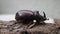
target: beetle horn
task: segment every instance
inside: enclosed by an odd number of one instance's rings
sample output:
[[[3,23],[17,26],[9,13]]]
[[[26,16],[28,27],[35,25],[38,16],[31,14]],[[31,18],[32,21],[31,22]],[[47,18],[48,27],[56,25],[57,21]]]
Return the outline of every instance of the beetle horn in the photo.
[[[46,18],[46,15],[44,11],[43,13],[45,18]]]

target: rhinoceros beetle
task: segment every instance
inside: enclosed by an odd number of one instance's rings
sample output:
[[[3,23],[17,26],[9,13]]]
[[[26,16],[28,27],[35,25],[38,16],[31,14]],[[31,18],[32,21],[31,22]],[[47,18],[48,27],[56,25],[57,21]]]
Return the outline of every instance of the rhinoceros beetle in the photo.
[[[36,20],[36,23],[41,23],[39,22],[43,21],[47,19],[45,13],[43,11],[44,16],[40,15],[39,12],[40,11],[36,11],[26,10],[21,10],[17,12],[15,18],[17,22],[27,24],[31,21]]]

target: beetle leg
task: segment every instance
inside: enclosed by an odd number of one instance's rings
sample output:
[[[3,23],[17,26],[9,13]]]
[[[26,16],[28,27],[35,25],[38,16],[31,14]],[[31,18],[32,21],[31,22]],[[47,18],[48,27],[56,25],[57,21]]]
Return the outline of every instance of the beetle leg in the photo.
[[[36,23],[31,24],[28,28],[29,28],[29,29],[34,27]]]

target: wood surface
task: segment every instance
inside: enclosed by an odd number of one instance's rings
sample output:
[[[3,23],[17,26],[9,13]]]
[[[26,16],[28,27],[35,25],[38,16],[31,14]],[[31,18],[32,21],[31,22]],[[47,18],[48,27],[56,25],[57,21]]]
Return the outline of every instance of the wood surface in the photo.
[[[25,25],[21,23],[17,23],[13,20],[14,21],[0,21],[0,34],[60,34],[60,19],[54,19],[55,23],[53,24],[49,23],[43,24],[35,25],[31,28],[28,28],[33,24],[28,25],[30,24],[25,24]],[[15,23],[17,24],[14,24]]]

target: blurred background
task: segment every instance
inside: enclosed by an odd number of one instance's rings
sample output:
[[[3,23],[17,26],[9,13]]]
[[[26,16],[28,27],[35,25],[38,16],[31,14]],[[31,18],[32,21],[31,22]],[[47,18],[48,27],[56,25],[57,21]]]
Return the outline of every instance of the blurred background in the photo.
[[[47,17],[56,18],[60,19],[60,0],[0,0],[0,20],[5,19],[6,20],[11,19],[9,20],[14,19],[15,15],[16,12],[20,10],[34,10],[32,11],[36,10],[40,11],[41,14],[43,11],[46,13]]]

